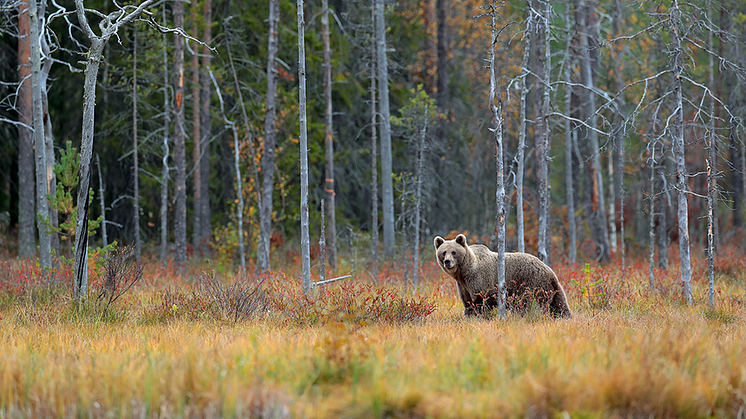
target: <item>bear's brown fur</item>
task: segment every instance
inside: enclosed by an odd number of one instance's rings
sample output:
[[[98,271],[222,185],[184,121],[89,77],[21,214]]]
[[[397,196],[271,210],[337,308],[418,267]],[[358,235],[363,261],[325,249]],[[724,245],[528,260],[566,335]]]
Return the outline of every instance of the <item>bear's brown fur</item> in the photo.
[[[464,235],[460,234],[453,240],[445,240],[439,236],[435,237],[434,242],[438,263],[442,270],[456,281],[459,294],[464,305],[466,316],[481,314],[497,306],[498,270],[497,254],[483,245],[468,245]],[[513,253],[505,252],[505,277],[506,307],[513,311],[524,311],[533,299],[542,307],[546,307],[554,317],[572,317],[565,293],[554,271],[535,256],[524,253]]]

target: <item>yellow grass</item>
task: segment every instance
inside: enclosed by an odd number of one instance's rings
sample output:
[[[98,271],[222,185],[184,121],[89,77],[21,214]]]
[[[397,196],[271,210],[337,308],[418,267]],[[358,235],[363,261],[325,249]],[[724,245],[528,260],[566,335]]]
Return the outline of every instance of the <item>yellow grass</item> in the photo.
[[[698,304],[690,308],[680,304],[673,291],[648,295],[645,272],[630,273],[622,283],[619,269],[598,267],[585,273],[579,269],[558,270],[575,279],[566,285],[575,317],[571,320],[550,321],[539,313],[502,320],[466,319],[454,292],[441,292],[445,278],[431,269],[422,291],[436,303],[436,312],[421,322],[398,324],[336,322],[304,327],[285,321],[280,313],[269,313],[253,321],[236,324],[208,318],[197,321],[180,320],[151,324],[146,321],[147,308],[156,303],[163,287],[139,286],[109,321],[73,311],[64,295],[40,303],[21,298],[2,304],[0,327],[0,417],[366,417],[442,417],[465,418],[520,417],[621,417],[743,417],[746,413],[746,330],[743,307],[743,277],[718,277],[718,306],[711,312],[704,303],[706,282],[700,279],[694,283]],[[581,294],[581,283],[604,277],[608,300],[604,309],[588,302],[588,288]]]

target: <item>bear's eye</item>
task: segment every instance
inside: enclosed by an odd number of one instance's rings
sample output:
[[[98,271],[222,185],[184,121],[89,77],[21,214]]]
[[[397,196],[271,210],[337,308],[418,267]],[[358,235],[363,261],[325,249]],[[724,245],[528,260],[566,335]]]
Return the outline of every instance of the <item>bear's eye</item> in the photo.
[[[455,257],[456,253],[455,251],[454,251],[452,251],[452,255],[454,255]]]

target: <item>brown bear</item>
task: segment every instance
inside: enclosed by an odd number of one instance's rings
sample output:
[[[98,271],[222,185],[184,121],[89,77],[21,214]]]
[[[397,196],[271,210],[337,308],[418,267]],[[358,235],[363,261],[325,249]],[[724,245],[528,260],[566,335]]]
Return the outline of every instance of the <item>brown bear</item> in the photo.
[[[435,237],[434,242],[438,263],[442,270],[456,281],[459,294],[464,305],[466,317],[485,313],[497,306],[498,291],[497,254],[484,245],[468,245],[466,238],[462,233],[453,240],[445,240],[439,236]],[[517,312],[524,311],[534,299],[541,307],[547,308],[552,316],[570,318],[571,314],[566,295],[554,271],[532,254],[505,252],[505,275],[506,309]]]

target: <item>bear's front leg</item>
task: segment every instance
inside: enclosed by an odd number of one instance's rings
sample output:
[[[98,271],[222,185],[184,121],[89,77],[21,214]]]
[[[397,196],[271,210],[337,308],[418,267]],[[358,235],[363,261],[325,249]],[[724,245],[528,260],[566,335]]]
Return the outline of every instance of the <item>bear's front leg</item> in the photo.
[[[467,317],[477,316],[479,314],[476,309],[473,305],[472,305],[465,308],[464,315]]]

